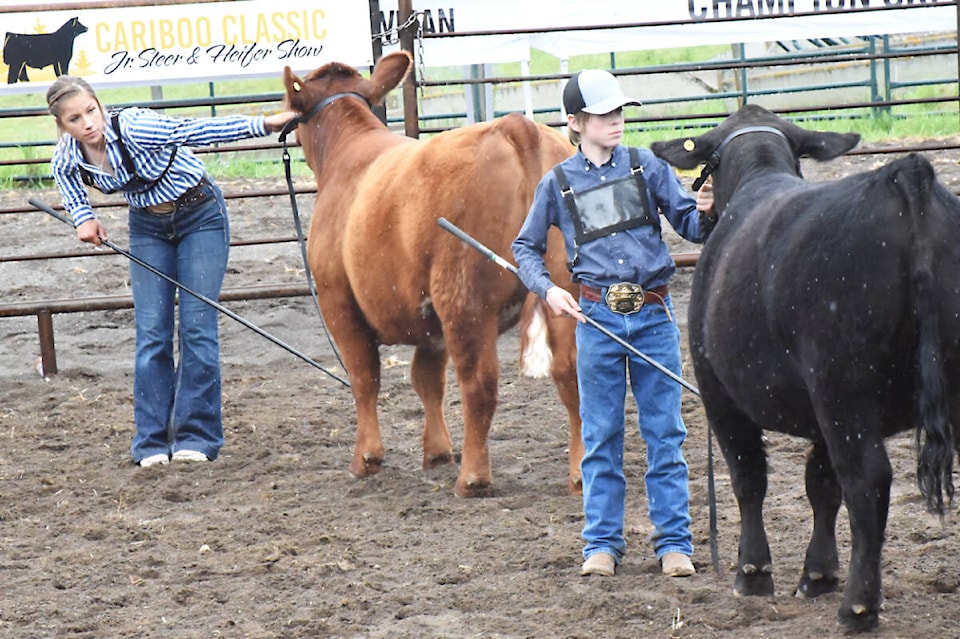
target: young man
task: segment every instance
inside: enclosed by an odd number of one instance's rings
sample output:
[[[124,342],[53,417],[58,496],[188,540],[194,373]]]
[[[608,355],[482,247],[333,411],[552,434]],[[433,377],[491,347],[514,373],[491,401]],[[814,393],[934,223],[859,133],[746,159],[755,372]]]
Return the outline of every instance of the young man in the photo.
[[[687,465],[681,450],[687,432],[680,415],[681,386],[582,319],[584,314],[679,376],[681,367],[679,334],[667,285],[676,268],[659,230],[661,214],[684,239],[702,243],[715,221],[711,188],[704,187],[696,200],[685,191],[670,166],[647,150],[620,145],[624,129],[623,106],[640,104],[624,95],[615,77],[603,70],[586,70],[572,76],[562,93],[571,141],[579,145],[578,152],[545,175],[538,186],[530,212],[512,247],[522,281],[558,314],[565,313],[577,318],[578,375],[584,456],[581,465],[585,521],[582,575],[612,576],[625,553],[624,518],[626,484],[623,468],[626,387],[628,378],[637,405],[639,430],[647,445],[648,470],[645,477],[654,550],[665,574],[675,577],[693,576]],[[543,260],[549,226],[558,226],[564,236],[573,279],[580,283],[580,301],[552,282]]]

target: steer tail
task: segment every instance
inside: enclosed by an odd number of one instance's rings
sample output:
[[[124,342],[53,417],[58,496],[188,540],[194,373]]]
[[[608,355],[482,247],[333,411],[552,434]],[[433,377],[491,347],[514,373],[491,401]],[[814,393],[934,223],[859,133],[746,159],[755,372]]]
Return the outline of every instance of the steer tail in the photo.
[[[949,414],[943,362],[933,263],[935,252],[931,243],[936,239],[926,223],[926,218],[932,214],[932,192],[935,178],[933,169],[927,160],[917,155],[911,155],[900,162],[897,173],[893,177],[901,189],[913,227],[911,278],[919,331],[917,376],[919,423],[916,433],[916,444],[918,456],[917,476],[919,488],[930,510],[944,516],[945,495],[952,502],[954,491],[952,472],[954,446],[949,421]]]
[[[522,175],[519,180],[519,186],[525,195],[523,213],[516,229],[517,233],[532,201],[537,184],[550,169],[572,153],[573,147],[557,132],[544,125],[535,123],[518,113],[512,113],[497,121],[496,127],[515,150]],[[566,347],[568,340],[560,339],[553,332],[562,329],[557,326],[552,327],[547,317],[548,308],[535,294],[530,293],[525,301],[520,317],[519,328],[521,341],[520,366],[522,374],[529,377],[548,377],[552,370],[555,344],[560,343],[559,349]],[[565,267],[566,259],[562,242],[548,242],[548,250],[545,259],[556,282],[558,273],[570,280]]]
[[[520,351],[519,366],[522,374],[528,377],[537,378],[542,378],[550,375],[553,356],[548,340],[545,304],[535,295],[531,293],[527,298],[522,309],[519,322],[520,342]]]

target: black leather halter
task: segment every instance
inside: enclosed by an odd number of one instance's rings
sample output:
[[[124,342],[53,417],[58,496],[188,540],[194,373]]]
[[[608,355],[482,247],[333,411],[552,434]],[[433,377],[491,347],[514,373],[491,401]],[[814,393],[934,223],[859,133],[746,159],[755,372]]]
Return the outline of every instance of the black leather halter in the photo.
[[[355,97],[361,99],[370,108],[372,108],[368,99],[364,96],[355,92],[343,92],[331,95],[317,103],[306,112],[290,120],[279,133],[279,142],[285,143],[286,136],[301,123],[306,123],[310,120],[327,106],[340,99],[346,97]]]
[[[785,140],[789,141],[784,133],[778,129],[767,126],[749,126],[735,131],[729,134],[712,153],[706,162],[699,176],[693,183],[692,188],[694,192],[699,191],[705,181],[716,169],[719,165],[723,149],[732,140],[744,134],[757,132],[770,133],[777,135]],[[799,176],[799,163],[797,169]]]
[[[305,239],[296,198],[296,190],[293,184],[291,166],[291,157],[287,147],[286,136],[300,124],[308,122],[324,108],[339,99],[352,96],[360,99],[370,108],[370,102],[363,95],[353,92],[335,93],[319,102],[306,112],[290,120],[280,132],[278,140],[282,145],[282,158],[284,166],[285,175],[298,241],[305,270],[305,277],[328,342],[341,367],[346,370],[343,360],[328,330],[320,308],[315,284],[313,280],[307,257]]]

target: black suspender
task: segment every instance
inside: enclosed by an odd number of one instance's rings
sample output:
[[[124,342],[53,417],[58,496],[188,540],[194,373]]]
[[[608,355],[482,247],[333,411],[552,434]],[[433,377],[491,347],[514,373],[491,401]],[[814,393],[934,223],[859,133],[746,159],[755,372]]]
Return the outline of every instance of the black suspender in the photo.
[[[117,136],[122,159],[125,168],[130,175],[139,177],[132,159],[125,145],[122,137],[119,119],[119,111],[111,113],[111,125]],[[149,185],[152,186],[157,182],[155,181]]]
[[[578,236],[580,232],[580,227],[579,217],[574,199],[574,193],[560,165],[556,165],[553,169],[556,178],[561,189],[561,195],[567,207],[569,213],[577,229]]]
[[[167,165],[158,177],[152,181],[142,177],[137,173],[135,165],[124,143],[119,120],[119,110],[110,114],[111,126],[116,134],[124,168],[131,176],[129,180],[117,189],[103,191],[95,183],[92,175],[86,168],[79,167],[82,181],[88,186],[95,188],[107,194],[114,193],[118,191],[133,192],[141,192],[149,190],[158,184],[168,172],[177,154],[178,146],[173,146]]]

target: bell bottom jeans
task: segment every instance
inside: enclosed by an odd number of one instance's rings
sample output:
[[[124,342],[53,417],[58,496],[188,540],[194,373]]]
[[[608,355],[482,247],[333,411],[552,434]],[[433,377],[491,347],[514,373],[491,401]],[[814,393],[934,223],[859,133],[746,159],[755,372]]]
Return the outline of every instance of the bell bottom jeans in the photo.
[[[218,311],[185,291],[176,292],[178,287],[131,261],[130,273],[136,320],[136,345],[134,391],[134,414],[136,430],[131,449],[134,462],[155,454],[170,454],[182,449],[201,451],[212,460],[216,458],[223,443],[218,323]],[[167,215],[156,215],[140,208],[131,208],[129,224],[131,253],[188,288],[214,301],[218,300],[225,273],[229,247],[229,224],[221,190],[211,182],[203,199]],[[178,347],[179,360],[175,363],[174,336],[175,308],[179,308]]]
[[[658,559],[670,551],[693,555],[689,510],[688,469],[681,450],[687,432],[681,417],[681,386],[593,326],[580,322],[576,331],[578,354],[577,363],[583,440],[585,452],[581,465],[585,522],[583,532],[585,558],[599,551],[609,552],[619,561],[625,553],[624,524],[626,482],[623,470],[626,386],[628,379],[636,402],[640,434],[646,443],[648,469],[645,475],[649,519],[654,528],[651,538]],[[615,314],[603,303],[579,299],[583,313],[674,373],[680,374],[680,344],[670,296],[666,300],[670,316],[661,304],[645,304],[638,313],[627,315]]]

